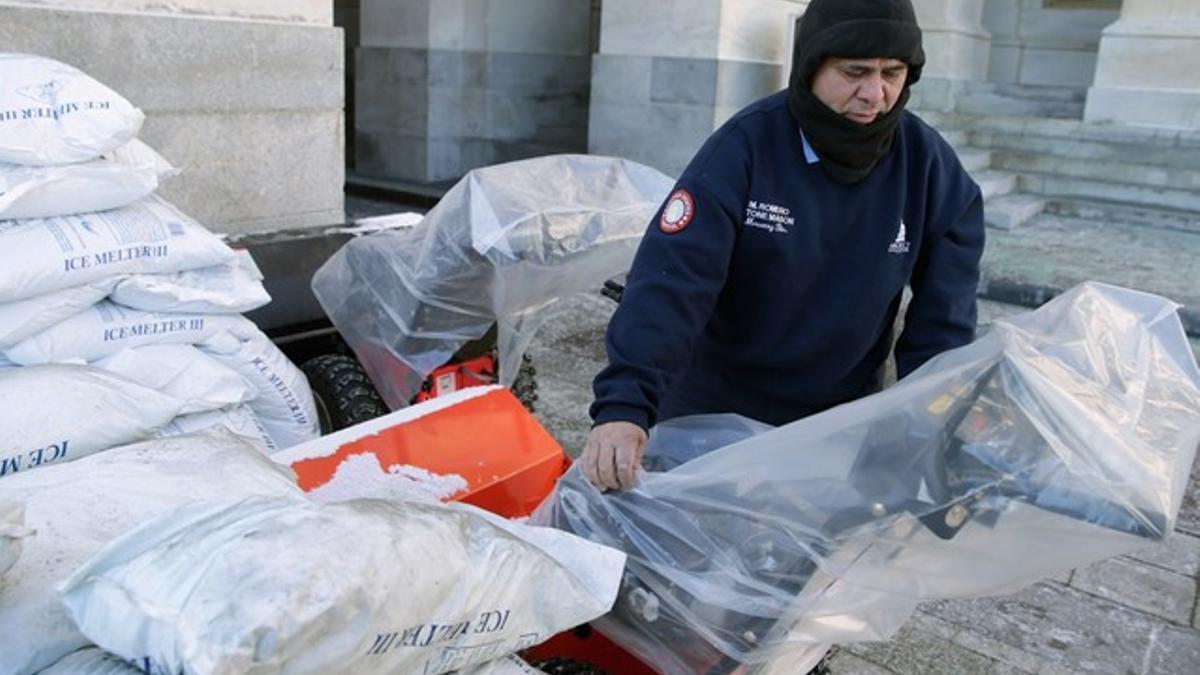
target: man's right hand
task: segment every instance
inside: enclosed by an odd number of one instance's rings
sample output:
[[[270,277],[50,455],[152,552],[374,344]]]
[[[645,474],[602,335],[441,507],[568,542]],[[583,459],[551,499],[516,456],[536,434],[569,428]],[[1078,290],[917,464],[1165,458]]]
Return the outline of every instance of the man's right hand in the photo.
[[[627,422],[616,421],[598,425],[590,431],[583,453],[577,461],[585,477],[601,490],[613,489],[626,490],[634,486],[636,470],[640,467],[647,440],[647,434],[640,426]]]

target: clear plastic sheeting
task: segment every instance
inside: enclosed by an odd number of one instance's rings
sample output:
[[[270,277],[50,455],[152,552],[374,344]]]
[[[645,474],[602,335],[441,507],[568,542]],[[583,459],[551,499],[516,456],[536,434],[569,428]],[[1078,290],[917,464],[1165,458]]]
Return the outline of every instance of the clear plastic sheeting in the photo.
[[[673,184],[671,179],[655,170],[626,160],[590,156],[556,155],[473,170],[453,187],[421,223],[408,230],[390,230],[348,241],[314,276],[313,290],[330,319],[355,352],[386,401],[394,409],[405,406],[418,392],[423,379],[467,342],[484,337],[493,325],[497,324],[501,383],[508,385],[515,379],[522,353],[558,299],[586,289],[599,288],[605,280],[627,270],[646,227]]]
[[[937,357],[889,390],[735,443],[664,473],[644,473],[635,491],[600,494],[573,468],[533,518],[628,552],[629,561],[615,610],[595,625],[664,674],[698,673],[769,672],[826,644],[888,639],[924,600],[1001,594],[1061,572],[1161,541],[1173,528],[1200,437],[1200,376],[1173,304],[1156,296],[1089,282],[1028,314],[999,322],[977,342]]]
[[[746,439],[775,427],[740,415],[730,414],[699,415],[670,419],[651,428],[642,464],[647,471],[664,472],[721,448]]]

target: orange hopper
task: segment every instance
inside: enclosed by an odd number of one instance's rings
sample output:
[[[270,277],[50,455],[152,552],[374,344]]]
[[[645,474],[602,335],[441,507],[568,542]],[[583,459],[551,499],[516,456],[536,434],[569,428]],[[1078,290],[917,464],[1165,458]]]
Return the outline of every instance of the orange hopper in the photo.
[[[570,462],[560,446],[505,387],[477,387],[410,407],[291,449],[277,457],[293,467],[301,488],[308,492],[331,480],[339,464],[348,456],[363,453],[375,454],[383,470],[396,464],[418,466],[438,475],[457,474],[466,480],[468,488],[450,499],[471,504],[506,517],[526,516],[548,495]]]

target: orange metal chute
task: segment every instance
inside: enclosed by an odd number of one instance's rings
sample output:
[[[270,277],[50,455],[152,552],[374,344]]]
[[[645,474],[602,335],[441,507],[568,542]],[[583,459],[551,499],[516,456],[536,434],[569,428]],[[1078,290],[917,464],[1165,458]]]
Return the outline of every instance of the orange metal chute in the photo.
[[[561,447],[507,389],[497,389],[342,444],[329,455],[298,461],[292,464],[302,489],[310,491],[329,481],[340,463],[348,456],[363,453],[375,454],[384,469],[397,464],[418,466],[436,474],[458,474],[468,482],[468,488],[450,499],[471,504],[506,517],[526,516],[550,493],[569,462]]]

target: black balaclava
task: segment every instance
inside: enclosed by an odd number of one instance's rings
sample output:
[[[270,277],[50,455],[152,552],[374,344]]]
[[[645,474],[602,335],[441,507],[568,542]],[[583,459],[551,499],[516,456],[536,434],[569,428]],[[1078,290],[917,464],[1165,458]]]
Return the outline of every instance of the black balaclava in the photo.
[[[910,95],[909,86],[919,79],[925,60],[920,29],[910,0],[812,0],[798,24],[788,96],[788,107],[800,125],[807,139],[821,158],[820,166],[833,181],[843,184],[855,183],[866,177],[880,159],[890,150],[895,130]],[[893,108],[867,125],[857,123],[830,109],[813,94],[811,88],[813,77],[827,57],[856,58],[895,58],[908,64],[907,81]]]

